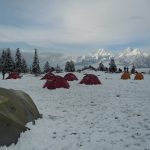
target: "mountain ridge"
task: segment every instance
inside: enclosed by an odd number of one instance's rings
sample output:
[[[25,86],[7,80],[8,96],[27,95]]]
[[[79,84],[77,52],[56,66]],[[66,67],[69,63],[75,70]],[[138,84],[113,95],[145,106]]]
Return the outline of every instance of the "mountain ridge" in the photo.
[[[80,62],[78,58],[75,61],[76,64],[79,65],[88,65],[96,63],[100,63],[101,62],[108,65],[110,61],[111,58],[114,58],[117,65],[126,66],[130,66],[134,64],[135,66],[140,68],[143,67],[150,67],[150,54],[145,52],[142,50],[138,48],[129,48],[122,50],[116,54],[110,51],[103,49],[98,49],[98,50],[94,52],[84,56],[85,57],[80,56]]]
[[[132,66],[133,64],[137,67],[142,68],[142,67],[146,68],[150,68],[150,53],[147,53],[142,50],[138,48],[128,48],[121,50],[117,53],[115,53],[111,51],[103,49],[99,49],[83,55],[77,56],[66,56],[62,53],[41,51],[39,49],[38,54],[41,68],[42,67],[43,67],[46,61],[49,61],[50,65],[51,66],[55,67],[58,65],[63,68],[65,67],[66,62],[71,60],[74,61],[75,64],[77,68],[81,68],[85,66],[92,65],[94,65],[98,67],[99,63],[101,63],[101,61],[104,65],[109,66],[110,59],[113,58],[115,59],[116,65],[123,66]],[[25,59],[26,60],[29,67],[31,67],[31,65],[33,61],[34,54],[34,50],[32,51],[26,51],[20,50],[22,55]],[[14,49],[12,52],[13,59],[16,51]]]

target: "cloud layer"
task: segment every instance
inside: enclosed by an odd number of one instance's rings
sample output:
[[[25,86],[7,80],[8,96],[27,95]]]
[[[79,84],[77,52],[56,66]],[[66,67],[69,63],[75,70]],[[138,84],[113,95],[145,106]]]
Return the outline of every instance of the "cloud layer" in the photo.
[[[3,1],[0,6],[0,43],[13,43],[18,42],[41,47],[49,49],[56,48],[61,49],[74,49],[74,47],[78,48],[79,50],[88,48],[88,47],[92,48],[109,46],[113,48],[117,45],[122,45],[131,46],[128,44],[132,43],[132,45],[144,47],[149,47],[150,45],[149,40],[150,42],[150,10],[149,8],[150,4],[149,0],[109,0],[78,0],[74,1],[66,0],[43,0],[45,1],[37,0],[21,0],[23,1],[17,0],[11,1],[7,0]]]

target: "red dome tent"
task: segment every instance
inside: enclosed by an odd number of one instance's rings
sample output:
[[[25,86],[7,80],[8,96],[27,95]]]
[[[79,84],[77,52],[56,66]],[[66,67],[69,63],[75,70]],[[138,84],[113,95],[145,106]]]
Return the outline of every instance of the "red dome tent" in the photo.
[[[72,73],[68,73],[64,76],[64,80],[65,78],[66,80],[71,81],[78,80],[78,78]]]
[[[20,79],[21,77],[18,72],[10,72],[7,78],[5,79]]]
[[[95,84],[101,84],[101,82],[96,75],[91,74],[87,74],[87,76],[86,74],[80,82],[80,84],[92,85]]]
[[[51,80],[55,78],[55,75],[52,73],[50,72],[46,74],[40,79],[42,80],[46,79],[47,80]]]
[[[43,88],[47,87],[49,89],[63,88],[69,88],[69,82],[68,84],[67,79],[66,81],[63,77],[59,76],[54,76],[56,77],[51,80],[47,80],[43,87]]]

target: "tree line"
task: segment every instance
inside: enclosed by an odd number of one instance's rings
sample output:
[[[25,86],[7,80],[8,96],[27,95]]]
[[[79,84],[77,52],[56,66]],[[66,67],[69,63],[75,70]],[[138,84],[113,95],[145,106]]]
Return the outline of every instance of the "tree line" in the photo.
[[[15,58],[12,57],[11,50],[10,48],[6,48],[8,49],[3,49],[1,54],[0,61],[0,71],[4,73],[14,72],[23,73],[32,73],[36,75],[42,73],[40,66],[40,64],[38,56],[37,50],[36,48],[34,54],[33,58],[33,62],[30,68],[28,66],[25,59],[23,57],[19,48],[16,49]],[[59,72],[63,71],[58,65],[54,68],[53,66],[52,68],[47,60],[43,68],[43,73],[46,73],[50,71],[54,71]],[[73,61],[67,61],[64,70],[68,72],[74,72],[75,70],[75,66]]]
[[[3,49],[2,52],[0,59],[0,71],[7,73],[7,72],[11,72],[15,71],[19,73],[26,73],[27,71],[27,65],[26,61],[22,56],[19,48],[16,49],[16,52],[14,60],[12,57],[10,48],[6,48],[8,49]]]

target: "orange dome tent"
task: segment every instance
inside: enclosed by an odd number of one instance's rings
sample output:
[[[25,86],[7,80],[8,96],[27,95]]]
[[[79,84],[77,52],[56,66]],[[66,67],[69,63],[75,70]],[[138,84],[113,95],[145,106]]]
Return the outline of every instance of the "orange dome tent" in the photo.
[[[144,79],[144,77],[142,73],[138,73],[138,71],[135,76],[134,80],[140,80]]]
[[[125,72],[121,75],[121,79],[126,80],[130,79],[130,73],[129,72]]]

